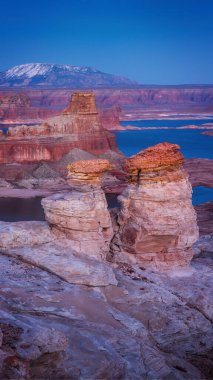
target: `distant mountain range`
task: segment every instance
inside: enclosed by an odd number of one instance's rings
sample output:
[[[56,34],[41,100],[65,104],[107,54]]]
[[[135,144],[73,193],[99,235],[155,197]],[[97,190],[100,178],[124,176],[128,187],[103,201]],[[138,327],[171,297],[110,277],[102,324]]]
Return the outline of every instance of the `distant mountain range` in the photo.
[[[63,64],[29,63],[31,64],[26,64],[15,66],[7,70],[0,73],[0,87],[23,87],[46,88],[68,88],[72,89],[89,88],[100,88],[107,87],[114,88],[118,87],[125,88],[134,87],[139,84],[126,78],[102,72],[94,68],[77,66]]]

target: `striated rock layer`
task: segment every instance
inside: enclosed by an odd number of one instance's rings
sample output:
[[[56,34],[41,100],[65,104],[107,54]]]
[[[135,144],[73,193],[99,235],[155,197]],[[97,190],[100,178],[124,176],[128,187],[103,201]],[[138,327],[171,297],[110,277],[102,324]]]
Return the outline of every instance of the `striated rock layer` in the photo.
[[[190,262],[193,256],[191,248],[192,244],[198,239],[198,229],[196,221],[196,215],[191,202],[191,198],[192,190],[189,182],[187,173],[182,169],[183,158],[178,145],[166,143],[162,143],[150,148],[149,148],[126,160],[125,167],[129,174],[130,184],[120,197],[121,206],[121,210],[118,216],[118,231],[112,243],[112,249],[114,252],[114,260],[119,261],[129,261],[142,263],[143,265],[162,269],[184,266]]]
[[[57,113],[55,110],[45,107],[40,108],[32,105],[30,98],[24,93],[16,92],[4,91],[0,93],[0,121],[6,121],[10,122],[12,121],[16,123],[24,120],[32,122],[37,122],[43,119],[51,116]]]
[[[17,162],[24,163],[43,161],[52,161],[59,160],[73,148],[79,148],[95,154],[100,154],[112,149],[116,150],[115,137],[103,129],[96,107],[94,94],[90,92],[84,92],[82,93],[74,93],[70,104],[66,110],[59,116],[48,119],[41,125],[27,126],[26,125],[9,128],[6,137],[2,136],[0,140],[0,163],[5,164]]]
[[[105,260],[109,251],[109,247],[113,234],[112,224],[109,212],[107,208],[107,202],[103,191],[100,186],[101,174],[111,168],[110,163],[106,160],[89,160],[87,161],[80,161],[68,166],[68,181],[73,187],[73,191],[62,194],[57,194],[49,197],[42,200],[42,204],[44,208],[46,219],[51,226],[55,235],[61,236],[65,236],[71,241],[71,245],[74,250],[87,256],[95,258],[99,260]]]

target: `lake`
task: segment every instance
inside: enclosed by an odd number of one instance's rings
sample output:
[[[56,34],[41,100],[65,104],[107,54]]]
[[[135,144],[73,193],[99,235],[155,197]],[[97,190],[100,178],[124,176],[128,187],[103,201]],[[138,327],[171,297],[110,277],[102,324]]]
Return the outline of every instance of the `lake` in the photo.
[[[125,121],[121,123],[123,126],[130,125],[145,127],[160,127],[164,126],[174,128],[163,130],[159,129],[149,130],[151,129],[143,130],[131,130],[115,132],[118,147],[125,155],[130,156],[139,152],[139,151],[161,142],[168,142],[180,145],[181,151],[186,158],[204,158],[213,159],[213,137],[201,133],[209,129],[175,129],[178,127],[188,125],[197,125],[199,126],[205,123],[211,123],[213,120],[147,120]],[[199,186],[193,189],[193,204],[195,205],[211,201],[213,201],[213,190],[202,186]]]
[[[209,123],[213,123],[213,119],[191,119],[183,120],[167,119],[161,120],[157,119],[143,120],[136,120],[122,121],[121,123],[123,126],[132,125],[139,127],[169,127],[173,128],[192,125],[201,126],[207,125],[205,124]]]
[[[131,121],[131,125],[139,126],[145,126],[143,122],[146,122],[146,126],[161,126],[162,122],[167,122],[169,126],[173,123],[173,129],[160,130],[131,130],[115,132],[118,147],[125,155],[130,156],[137,153],[141,150],[161,142],[167,142],[179,144],[183,155],[187,158],[206,158],[213,159],[213,137],[201,133],[209,129],[176,129],[175,127],[180,126],[181,120],[174,120],[170,121],[166,120],[152,120],[149,125],[147,121],[141,120],[143,121]],[[193,125],[199,125],[200,120],[194,120]],[[122,122],[122,125],[130,124],[130,122]],[[185,121],[181,125],[186,125]],[[192,121],[188,124],[191,125]]]

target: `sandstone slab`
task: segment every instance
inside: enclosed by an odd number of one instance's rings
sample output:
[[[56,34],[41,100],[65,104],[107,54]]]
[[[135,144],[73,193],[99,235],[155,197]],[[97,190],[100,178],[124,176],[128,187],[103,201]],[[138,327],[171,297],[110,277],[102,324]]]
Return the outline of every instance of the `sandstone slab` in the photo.
[[[98,286],[117,285],[117,281],[111,267],[107,264],[78,254],[71,248],[66,246],[62,240],[61,244],[55,244],[49,243],[35,246],[9,249],[4,250],[4,254],[8,255],[12,257],[19,258],[26,262],[37,266],[59,276],[62,279],[72,284],[81,284],[91,286]]]
[[[55,238],[51,232],[46,222],[31,221],[21,222],[15,222],[11,223],[7,222],[2,222],[1,220],[0,225],[0,249],[5,249],[17,247],[32,246],[36,245],[43,244],[53,241]]]

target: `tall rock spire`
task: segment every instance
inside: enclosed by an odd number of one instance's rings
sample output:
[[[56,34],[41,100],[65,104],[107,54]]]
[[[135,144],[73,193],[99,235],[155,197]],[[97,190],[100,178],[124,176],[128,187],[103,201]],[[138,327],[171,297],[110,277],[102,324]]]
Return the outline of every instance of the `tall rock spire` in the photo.
[[[119,230],[114,239],[112,244],[112,248],[115,252],[114,259],[120,261],[129,261],[141,263],[145,266],[164,270],[165,269],[184,266],[188,264],[192,258],[192,253],[191,246],[198,238],[198,229],[196,221],[196,215],[191,201],[192,193],[192,189],[188,179],[188,175],[182,167],[184,157],[179,151],[179,146],[174,144],[162,143],[142,151],[138,154],[127,159],[125,163],[125,167],[129,176],[129,184],[127,188],[120,197],[120,201],[122,206],[118,218]]]

